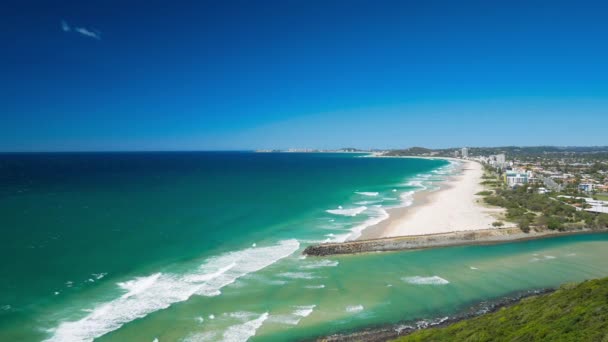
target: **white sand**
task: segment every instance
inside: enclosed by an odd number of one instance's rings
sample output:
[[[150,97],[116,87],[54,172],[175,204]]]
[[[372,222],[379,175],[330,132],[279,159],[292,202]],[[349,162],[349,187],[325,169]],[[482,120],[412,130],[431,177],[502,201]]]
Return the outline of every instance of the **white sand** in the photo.
[[[480,204],[481,197],[475,194],[485,189],[481,184],[483,172],[481,164],[471,161],[463,161],[461,173],[442,184],[439,191],[424,194],[419,197],[423,203],[416,204],[416,198],[413,206],[391,214],[389,221],[380,233],[380,237],[389,237],[411,235],[421,235],[459,231],[486,229],[493,228],[491,224],[497,220],[496,216],[501,213],[502,209],[487,208]]]

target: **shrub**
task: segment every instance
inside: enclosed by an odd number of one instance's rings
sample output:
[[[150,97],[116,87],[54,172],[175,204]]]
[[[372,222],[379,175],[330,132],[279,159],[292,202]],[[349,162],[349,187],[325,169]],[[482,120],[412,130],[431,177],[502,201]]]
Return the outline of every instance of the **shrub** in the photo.
[[[552,216],[548,218],[547,224],[547,228],[553,230],[562,230],[563,228],[563,224],[559,218]]]
[[[525,233],[529,233],[530,231],[530,223],[527,218],[523,218],[518,221],[518,225],[521,230]]]
[[[493,222],[492,225],[494,227],[501,227],[505,224],[504,223],[500,221],[495,221],[497,222]]]
[[[600,214],[597,218],[597,226],[600,228],[608,228],[608,214]]]

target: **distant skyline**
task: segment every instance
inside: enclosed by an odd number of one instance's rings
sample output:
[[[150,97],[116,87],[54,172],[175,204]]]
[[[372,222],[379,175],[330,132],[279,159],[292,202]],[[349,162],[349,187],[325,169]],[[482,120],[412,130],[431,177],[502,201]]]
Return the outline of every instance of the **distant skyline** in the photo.
[[[537,145],[575,146],[608,145],[608,47],[604,42],[608,34],[607,3],[599,1],[219,1],[126,3],[112,0],[94,4],[82,2],[17,1],[3,5],[0,35],[4,46],[0,61],[0,151],[240,150],[302,148],[328,149],[345,147],[378,148]]]

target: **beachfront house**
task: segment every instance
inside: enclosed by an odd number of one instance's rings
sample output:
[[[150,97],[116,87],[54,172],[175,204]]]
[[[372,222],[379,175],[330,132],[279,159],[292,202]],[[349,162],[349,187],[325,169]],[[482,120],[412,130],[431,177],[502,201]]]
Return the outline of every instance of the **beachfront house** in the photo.
[[[512,171],[508,171],[504,173],[504,180],[508,187],[516,187],[528,183],[528,174],[525,172],[520,172],[513,170]]]
[[[580,191],[587,192],[592,192],[594,189],[595,184],[589,183],[582,183],[581,185],[580,183],[578,187]]]

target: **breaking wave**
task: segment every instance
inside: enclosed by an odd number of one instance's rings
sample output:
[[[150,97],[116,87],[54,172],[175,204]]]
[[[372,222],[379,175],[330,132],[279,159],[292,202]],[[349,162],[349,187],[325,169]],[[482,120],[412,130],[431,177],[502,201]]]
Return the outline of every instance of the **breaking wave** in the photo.
[[[353,305],[351,306],[347,306],[345,309],[346,312],[353,313],[362,311],[365,308],[361,305]]]
[[[310,315],[313,311],[316,305],[307,305],[303,306],[299,306],[295,307],[295,311],[293,313],[285,315],[276,315],[271,316],[270,321],[283,324],[293,325],[297,325],[304,318]]]
[[[331,214],[345,216],[355,216],[367,210],[367,206],[360,206],[360,207],[348,209],[344,209],[341,207],[337,208],[339,209],[333,209],[327,210],[325,211]]]
[[[325,259],[309,263],[300,267],[300,268],[305,269],[312,269],[326,267],[334,267],[338,265],[340,263],[337,261]]]
[[[197,269],[185,274],[156,273],[146,277],[140,277],[117,284],[125,293],[116,299],[102,303],[91,309],[87,315],[79,320],[60,323],[52,332],[52,336],[46,341],[90,341],[117,329],[123,325],[136,319],[144,317],[153,312],[167,308],[175,303],[185,301],[193,295],[215,296],[220,294],[220,289],[245,275],[262,269],[294,253],[301,246],[297,240],[284,240],[274,246],[251,248],[225,254],[209,259]],[[256,319],[225,332],[230,336],[245,335],[244,331],[255,330],[269,316],[265,314]]]
[[[402,278],[402,280],[408,283],[418,285],[444,285],[449,284],[449,281],[445,279],[438,276],[425,277],[419,276],[414,276],[412,277],[406,277]]]
[[[373,197],[378,196],[379,193],[377,192],[355,192],[355,193],[360,195]]]
[[[268,318],[269,314],[267,312],[254,319],[241,324],[231,326],[224,332],[223,336],[222,341],[229,342],[247,341],[250,338],[255,335],[256,332]]]

